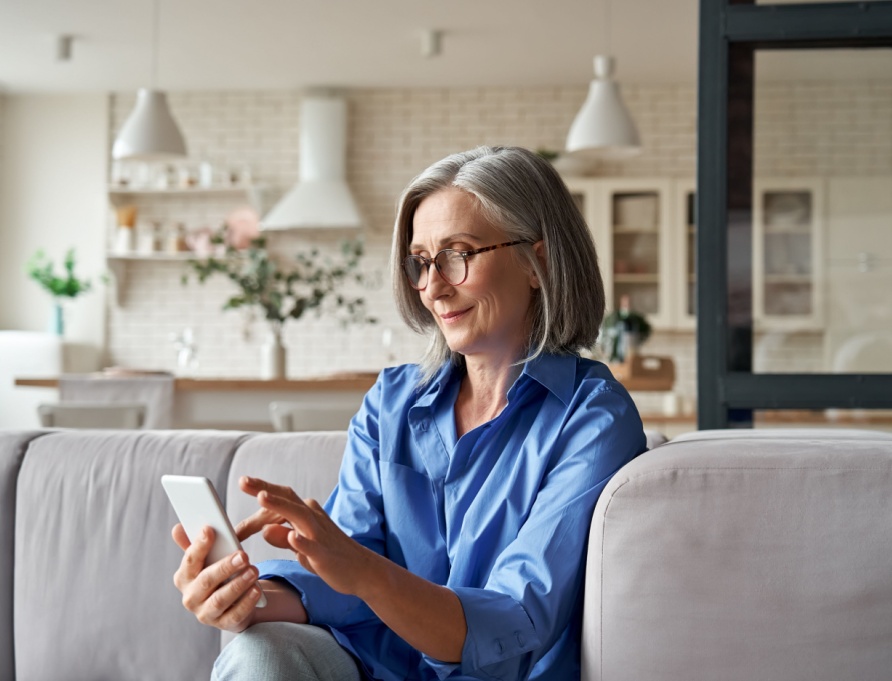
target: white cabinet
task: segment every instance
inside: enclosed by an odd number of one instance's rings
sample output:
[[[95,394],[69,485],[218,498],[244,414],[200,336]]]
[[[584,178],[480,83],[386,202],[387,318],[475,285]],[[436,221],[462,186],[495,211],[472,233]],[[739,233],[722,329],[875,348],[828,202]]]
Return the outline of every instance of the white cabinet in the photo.
[[[816,178],[759,178],[754,181],[753,216],[753,314],[756,330],[819,330],[824,328],[824,199],[823,180]]]
[[[656,329],[694,330],[696,323],[696,186],[693,178],[565,178],[567,184],[594,235],[609,309],[617,309],[621,296],[628,295],[632,309],[646,314]],[[754,182],[753,211],[753,313],[756,330],[821,330],[824,324],[824,181],[818,178],[759,178]]]
[[[673,183],[667,179],[631,178],[569,178],[565,180],[591,230],[596,244],[604,284],[608,310],[618,309],[622,298],[627,295],[631,309],[645,314],[655,328],[674,328],[677,319],[675,282],[679,278],[674,240]]]

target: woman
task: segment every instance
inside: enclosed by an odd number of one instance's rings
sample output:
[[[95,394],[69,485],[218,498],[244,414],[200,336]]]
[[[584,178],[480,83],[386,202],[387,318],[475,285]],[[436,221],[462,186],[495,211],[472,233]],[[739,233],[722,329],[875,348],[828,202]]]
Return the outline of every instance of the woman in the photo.
[[[633,401],[602,364],[579,358],[576,352],[595,343],[604,311],[604,293],[591,235],[565,186],[549,164],[523,148],[482,148],[444,158],[412,181],[401,198],[394,234],[392,265],[396,299],[404,320],[431,339],[422,363],[385,369],[352,421],[338,485],[325,506],[298,498],[292,490],[262,480],[242,478],[241,490],[256,495],[260,509],[236,528],[242,538],[260,531],[272,545],[293,550],[297,560],[248,565],[243,554],[204,568],[210,535],[190,546],[179,525],[173,536],[186,553],[175,578],[185,606],[206,624],[243,633],[220,654],[214,678],[277,679],[573,679],[579,677],[581,590],[588,527],[597,497],[613,473],[646,448],[641,422]],[[270,605],[256,610],[260,581]]]

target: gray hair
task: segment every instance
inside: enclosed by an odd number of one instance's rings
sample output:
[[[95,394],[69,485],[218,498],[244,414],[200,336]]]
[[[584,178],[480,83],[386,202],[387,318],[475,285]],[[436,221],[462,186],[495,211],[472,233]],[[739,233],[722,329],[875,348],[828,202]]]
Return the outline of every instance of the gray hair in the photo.
[[[482,216],[505,233],[506,241],[543,242],[546,264],[543,268],[531,245],[524,245],[511,249],[524,267],[535,273],[540,285],[533,298],[530,329],[524,363],[544,353],[568,354],[595,345],[604,314],[605,295],[594,242],[589,229],[569,191],[550,163],[528,150],[517,147],[482,147],[451,155],[432,165],[410,182],[399,200],[392,247],[391,264],[394,295],[400,315],[412,330],[428,336],[429,344],[421,363],[422,383],[427,383],[447,360],[460,365],[463,357],[451,351],[431,314],[421,301],[419,292],[410,286],[402,269],[403,260],[409,253],[415,212],[422,201],[436,192],[453,187],[465,191],[475,198]]]

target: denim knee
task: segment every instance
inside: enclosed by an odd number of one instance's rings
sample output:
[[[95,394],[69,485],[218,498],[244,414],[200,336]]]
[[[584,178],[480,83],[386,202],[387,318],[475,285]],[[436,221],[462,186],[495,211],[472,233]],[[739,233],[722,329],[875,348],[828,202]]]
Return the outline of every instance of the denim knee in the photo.
[[[270,622],[255,625],[239,635],[224,648],[214,666],[212,681],[345,681],[359,681],[359,675],[352,657],[336,641],[327,630],[309,625]]]

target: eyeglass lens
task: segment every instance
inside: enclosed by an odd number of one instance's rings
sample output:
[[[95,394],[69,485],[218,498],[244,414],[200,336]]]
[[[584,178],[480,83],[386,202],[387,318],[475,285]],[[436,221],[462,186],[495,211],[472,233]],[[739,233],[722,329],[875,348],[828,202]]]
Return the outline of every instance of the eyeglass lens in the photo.
[[[434,259],[435,264],[441,277],[452,285],[458,285],[464,282],[467,275],[467,267],[466,260],[458,251],[447,249],[438,253]],[[429,276],[429,267],[421,256],[408,256],[404,262],[404,268],[410,283],[415,288],[422,289],[426,287]]]

